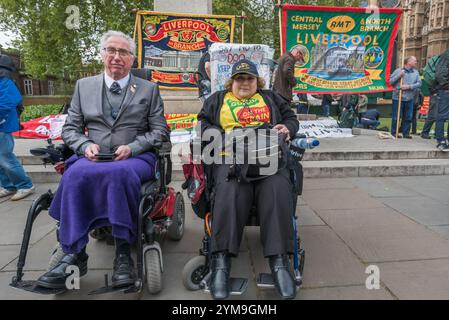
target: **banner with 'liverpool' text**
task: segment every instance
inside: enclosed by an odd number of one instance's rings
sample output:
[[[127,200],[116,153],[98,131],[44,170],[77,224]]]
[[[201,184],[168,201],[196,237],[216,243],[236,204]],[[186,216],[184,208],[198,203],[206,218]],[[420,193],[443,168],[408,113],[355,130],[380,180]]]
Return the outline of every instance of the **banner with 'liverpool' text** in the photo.
[[[394,43],[402,10],[398,9],[380,9],[291,5],[282,5],[282,34],[283,52],[297,47],[303,54],[303,60],[296,63],[295,74],[297,85],[293,90],[297,93],[373,93],[393,90],[389,83]]]
[[[137,11],[136,24],[138,51],[138,62],[139,68],[146,68],[151,70],[150,80],[158,83],[162,88],[187,90],[196,89],[195,76],[201,56],[206,52],[212,43],[228,43],[233,42],[234,24],[234,16],[201,15],[169,13],[146,11]]]

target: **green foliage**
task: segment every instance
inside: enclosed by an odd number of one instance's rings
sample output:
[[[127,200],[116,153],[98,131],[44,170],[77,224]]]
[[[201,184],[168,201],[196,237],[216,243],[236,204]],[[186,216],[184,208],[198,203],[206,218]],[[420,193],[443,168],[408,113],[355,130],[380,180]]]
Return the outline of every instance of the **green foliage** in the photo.
[[[136,8],[141,10],[153,8],[153,0],[48,0],[0,0],[0,31],[7,31],[16,35],[17,39],[13,43],[16,48],[20,50],[25,67],[25,72],[37,79],[41,79],[48,75],[76,78],[79,71],[91,72],[98,71],[102,67],[98,60],[98,45],[101,34],[108,30],[118,30],[133,35],[135,14],[131,10]],[[279,53],[279,34],[278,15],[275,9],[276,0],[213,0],[213,13],[240,16],[244,10],[246,16],[245,23],[245,43],[259,43],[266,44],[276,49],[276,58]],[[317,5],[358,6],[360,0],[316,0]],[[69,10],[71,5],[79,8],[80,20],[79,29],[67,28],[66,22],[74,22],[71,18],[74,12]],[[235,43],[241,43],[242,19],[236,18]],[[282,3],[303,4],[311,4],[315,0],[283,0]]]
[[[153,0],[140,1],[134,0],[90,0],[86,1],[80,0],[1,0],[0,5],[0,30],[13,32],[18,38],[13,44],[22,52],[22,58],[26,68],[26,72],[36,78],[43,78],[47,75],[68,76],[70,72],[74,72],[82,70],[86,71],[101,68],[97,61],[99,39],[102,33],[110,29],[122,31],[132,36],[134,28],[135,15],[131,10],[135,8],[144,9],[153,9]],[[79,10],[79,28],[67,27],[67,22],[75,22],[72,18],[75,11],[69,9],[75,5]]]
[[[62,105],[29,105],[31,106],[26,106],[25,109],[21,115],[20,120],[21,122],[25,122],[34,119],[45,116],[59,113],[62,107]]]

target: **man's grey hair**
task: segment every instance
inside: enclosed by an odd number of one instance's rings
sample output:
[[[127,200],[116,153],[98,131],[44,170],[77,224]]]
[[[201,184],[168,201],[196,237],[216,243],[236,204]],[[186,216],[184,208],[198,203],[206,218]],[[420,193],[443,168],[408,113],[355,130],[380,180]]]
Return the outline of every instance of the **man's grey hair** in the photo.
[[[300,53],[301,53],[302,57],[303,58],[299,60],[302,60],[303,63],[306,56],[306,53],[303,46],[299,45],[296,45],[294,46],[290,49],[290,53],[294,54],[292,53],[295,51],[296,51]]]
[[[406,58],[404,62],[404,64],[406,64],[412,59],[418,60],[417,59],[415,56],[410,56]]]
[[[130,50],[133,56],[137,55],[136,54],[136,45],[133,39],[129,36],[119,31],[114,31],[110,30],[103,34],[100,43],[100,52],[103,52],[103,48],[105,48],[105,46],[110,37],[120,37],[124,39],[128,42]]]

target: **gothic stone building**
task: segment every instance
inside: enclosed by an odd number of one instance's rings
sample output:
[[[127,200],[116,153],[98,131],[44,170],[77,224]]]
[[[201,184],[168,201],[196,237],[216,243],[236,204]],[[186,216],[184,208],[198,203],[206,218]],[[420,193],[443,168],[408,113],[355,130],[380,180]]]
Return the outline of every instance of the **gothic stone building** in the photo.
[[[449,46],[449,0],[409,0],[411,10],[408,15],[406,33],[405,56],[416,56],[418,61],[418,68],[420,69],[424,67],[428,58],[434,55],[438,55],[445,51]],[[400,48],[402,41],[399,41]]]

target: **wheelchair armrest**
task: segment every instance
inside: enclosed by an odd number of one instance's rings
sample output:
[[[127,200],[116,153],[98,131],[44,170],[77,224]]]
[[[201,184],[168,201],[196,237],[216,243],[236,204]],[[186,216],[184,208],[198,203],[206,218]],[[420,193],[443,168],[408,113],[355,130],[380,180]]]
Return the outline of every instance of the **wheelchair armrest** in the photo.
[[[292,157],[297,161],[302,161],[304,155],[306,150],[301,148],[296,147],[291,144],[289,146],[289,150]],[[292,140],[297,139],[305,138],[308,137],[304,134],[302,134],[296,133]]]
[[[295,136],[290,140],[293,140],[299,138],[306,138],[308,137],[304,134],[300,133],[296,133]]]
[[[65,144],[60,144],[55,147],[56,151],[57,150],[61,153],[64,159],[64,161],[71,157],[71,156],[75,154],[76,153]]]
[[[51,164],[55,165],[57,163],[65,160],[63,154],[58,150],[52,147],[48,147],[46,148],[34,148],[30,150],[30,153],[35,156],[37,156],[41,158],[44,164]]]
[[[170,155],[172,146],[171,142],[167,141],[169,142],[163,142],[161,147],[155,149],[155,151],[158,157],[161,156],[165,156]]]
[[[162,179],[162,187],[169,184],[171,182],[172,174],[171,148],[171,142],[163,142],[161,147],[154,150],[158,159],[157,162],[157,167],[156,169]]]

